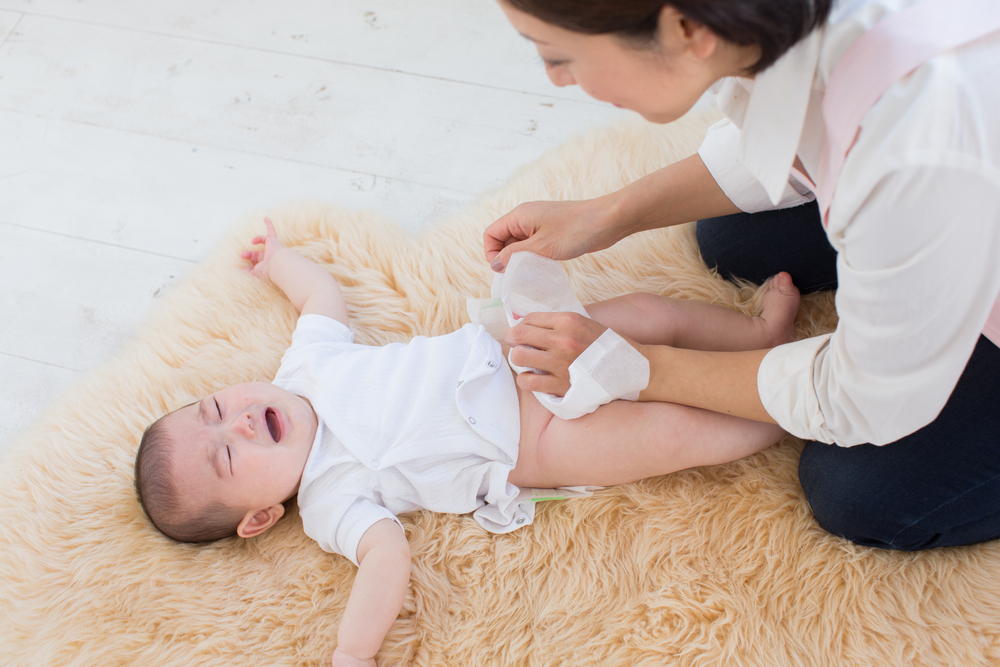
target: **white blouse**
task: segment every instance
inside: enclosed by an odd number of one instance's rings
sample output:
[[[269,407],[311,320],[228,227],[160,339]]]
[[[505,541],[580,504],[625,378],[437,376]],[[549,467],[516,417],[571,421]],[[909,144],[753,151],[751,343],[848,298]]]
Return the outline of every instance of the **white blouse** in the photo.
[[[961,376],[1000,289],[1000,125],[1000,38],[993,36],[934,58],[893,85],[865,117],[860,134],[845,163],[829,213],[828,239],[838,252],[837,330],[831,334],[779,346],[767,354],[758,372],[758,389],[766,411],[784,428],[798,437],[843,445],[892,443],[935,420]],[[912,4],[915,0],[855,0],[836,3],[826,26],[804,39],[755,79],[726,79],[717,87],[717,100],[727,119],[712,127],[698,154],[728,196],[740,209],[750,212],[793,206],[813,199],[807,188],[788,175],[796,154],[809,174],[816,175],[825,134],[820,107],[828,78],[845,50],[882,17]]]

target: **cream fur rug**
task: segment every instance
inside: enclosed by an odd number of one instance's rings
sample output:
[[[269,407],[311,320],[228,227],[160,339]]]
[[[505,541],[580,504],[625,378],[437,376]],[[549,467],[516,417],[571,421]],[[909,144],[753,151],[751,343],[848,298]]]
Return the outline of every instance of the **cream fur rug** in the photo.
[[[1000,665],[1000,543],[908,555],[859,548],[822,532],[811,519],[795,474],[800,445],[790,438],[758,455],[729,465],[689,471],[604,491],[593,497],[541,505],[535,525],[502,537],[486,533],[467,517],[420,513],[404,518],[413,553],[413,585],[379,657],[380,665],[715,665],[772,667],[782,665]],[[132,467],[139,436],[151,419],[228,384],[271,377],[294,328],[295,313],[279,293],[242,272],[238,252],[262,228],[260,211],[240,223],[207,261],[166,296],[133,341],[104,367],[89,373],[13,445],[0,470],[0,665],[159,665],[322,665],[328,662],[355,570],[349,561],[324,553],[302,533],[296,512],[260,539],[195,547],[172,544],[149,527],[133,497]],[[610,191],[695,150],[709,120],[690,117],[665,129],[638,122],[592,131],[517,172],[508,184],[416,239],[380,216],[317,205],[270,211],[282,239],[328,267],[344,287],[359,343],[377,344],[451,331],[465,322],[465,296],[486,296],[491,274],[481,255],[482,228],[523,200],[591,197]],[[612,249],[568,264],[573,283],[585,302],[631,291],[650,291],[709,301],[751,312],[758,296],[713,277],[699,259],[690,227],[635,236]],[[798,323],[802,336],[830,329],[835,321],[830,297],[807,298]]]

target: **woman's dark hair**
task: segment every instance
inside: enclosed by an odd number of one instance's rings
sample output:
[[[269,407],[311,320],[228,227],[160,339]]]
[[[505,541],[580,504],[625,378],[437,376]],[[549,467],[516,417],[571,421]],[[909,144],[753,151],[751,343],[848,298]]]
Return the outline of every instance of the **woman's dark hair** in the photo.
[[[760,50],[760,58],[747,72],[754,75],[770,66],[793,45],[823,23],[828,16],[833,0],[672,0],[668,2],[661,0],[502,0],[508,5],[543,21],[574,32],[589,34],[616,34],[627,41],[639,45],[655,41],[660,10],[666,5],[672,6],[687,18],[708,28],[722,39],[741,46],[756,45]]]

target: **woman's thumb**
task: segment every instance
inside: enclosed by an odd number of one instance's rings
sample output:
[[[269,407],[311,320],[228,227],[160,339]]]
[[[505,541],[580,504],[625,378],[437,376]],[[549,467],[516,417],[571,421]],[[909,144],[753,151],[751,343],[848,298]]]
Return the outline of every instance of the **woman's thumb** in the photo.
[[[507,246],[496,255],[491,263],[491,269],[495,272],[500,273],[504,272],[512,254],[522,249],[521,246],[527,242],[525,241],[520,241]]]

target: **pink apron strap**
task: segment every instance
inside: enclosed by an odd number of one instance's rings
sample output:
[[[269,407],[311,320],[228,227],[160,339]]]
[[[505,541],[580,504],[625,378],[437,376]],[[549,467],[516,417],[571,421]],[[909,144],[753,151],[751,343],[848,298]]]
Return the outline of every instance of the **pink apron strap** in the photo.
[[[829,80],[822,107],[826,137],[814,187],[796,168],[791,173],[814,189],[825,226],[828,222],[829,209],[843,165],[858,136],[863,118],[891,85],[933,57],[1000,31],[1000,0],[924,0],[880,21],[849,48],[836,66]],[[1000,298],[997,298],[982,334],[1000,347]]]
[[[822,107],[826,133],[826,140],[816,179],[816,194],[825,225],[830,205],[843,164],[858,135],[863,118],[890,86],[936,55],[980,39],[1000,30],[1000,2],[996,0],[926,0],[881,20],[850,47],[838,63],[829,80]]]

